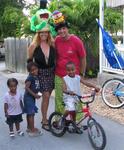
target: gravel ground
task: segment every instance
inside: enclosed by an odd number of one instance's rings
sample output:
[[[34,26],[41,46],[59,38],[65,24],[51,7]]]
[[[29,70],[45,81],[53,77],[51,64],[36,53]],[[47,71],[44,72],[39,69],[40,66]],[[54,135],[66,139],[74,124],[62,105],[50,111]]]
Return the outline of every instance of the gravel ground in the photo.
[[[91,104],[91,108],[92,112],[93,112],[102,116],[104,116],[111,119],[112,120],[113,120],[123,125],[124,125],[124,107],[122,108],[116,109],[112,109],[107,106],[107,104],[106,106],[102,100],[101,93],[100,93],[98,94],[97,95],[95,101]],[[88,93],[92,90],[90,89],[83,85],[82,87],[81,85],[83,93]],[[93,83],[97,85],[97,79],[95,78],[93,79],[87,79],[87,81]]]

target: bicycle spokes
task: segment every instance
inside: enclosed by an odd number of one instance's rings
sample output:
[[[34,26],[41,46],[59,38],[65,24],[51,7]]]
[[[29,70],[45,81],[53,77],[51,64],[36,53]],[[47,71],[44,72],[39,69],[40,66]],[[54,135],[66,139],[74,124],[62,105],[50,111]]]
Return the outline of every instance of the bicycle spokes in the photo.
[[[103,86],[102,92],[102,96],[103,100],[105,103],[107,105],[112,108],[119,108],[123,106],[124,104],[124,82],[122,80],[118,79],[112,79],[107,81],[106,81]]]
[[[104,149],[104,148],[106,144],[106,138],[105,133],[101,125],[95,121],[94,120],[92,121],[88,124],[88,133],[90,141],[92,145],[95,149],[100,150]]]

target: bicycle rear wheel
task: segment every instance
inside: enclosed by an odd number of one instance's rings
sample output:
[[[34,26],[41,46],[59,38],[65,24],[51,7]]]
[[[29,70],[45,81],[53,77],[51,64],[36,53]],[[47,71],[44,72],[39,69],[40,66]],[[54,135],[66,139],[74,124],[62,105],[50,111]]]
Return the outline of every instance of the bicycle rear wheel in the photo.
[[[54,112],[50,115],[49,120],[49,128],[52,134],[58,137],[60,137],[64,135],[66,131],[65,123],[65,119],[64,119],[62,114],[58,112]]]
[[[105,148],[106,144],[106,136],[104,130],[101,125],[97,122],[96,123],[95,119],[89,119],[88,124],[88,136],[91,144],[95,150],[103,150]]]
[[[111,108],[119,108],[123,106],[124,104],[124,81],[120,79],[116,78],[108,80],[103,84],[102,91],[102,98],[104,103]]]

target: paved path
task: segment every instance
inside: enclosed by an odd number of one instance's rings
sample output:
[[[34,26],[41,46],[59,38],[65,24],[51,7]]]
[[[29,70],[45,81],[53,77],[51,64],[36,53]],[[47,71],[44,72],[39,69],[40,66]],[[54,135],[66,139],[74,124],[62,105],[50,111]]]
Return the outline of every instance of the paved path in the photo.
[[[20,74],[13,74],[5,72],[3,72],[3,69],[1,69],[0,74],[0,95],[1,99],[0,108],[0,130],[1,128],[0,137],[0,150],[92,150],[92,148],[89,142],[89,141],[86,130],[82,135],[72,134],[65,134],[63,137],[59,138],[55,137],[50,133],[43,130],[43,135],[39,137],[32,137],[34,138],[28,137],[28,136],[25,131],[25,136],[23,137],[16,136],[15,139],[11,139],[8,135],[8,127],[5,122],[5,119],[3,111],[3,96],[7,90],[6,81],[8,77],[14,77],[16,76],[20,81],[24,80],[25,75],[22,74],[20,78]],[[124,150],[124,126],[121,125],[108,119],[95,115],[95,117],[98,121],[103,126],[107,136],[107,145],[105,149],[106,150]],[[40,111],[39,110],[39,114],[36,115],[36,126],[41,129],[41,125],[40,123],[41,119],[40,115]],[[54,109],[54,98],[52,95],[50,102],[49,115]],[[19,88],[20,92],[24,93],[24,86],[23,82],[19,82]],[[25,115],[23,115],[24,120],[21,125],[21,126],[24,131],[26,130],[26,124]],[[41,99],[37,102],[37,106],[40,108]],[[5,64],[0,64],[0,69],[1,67]]]

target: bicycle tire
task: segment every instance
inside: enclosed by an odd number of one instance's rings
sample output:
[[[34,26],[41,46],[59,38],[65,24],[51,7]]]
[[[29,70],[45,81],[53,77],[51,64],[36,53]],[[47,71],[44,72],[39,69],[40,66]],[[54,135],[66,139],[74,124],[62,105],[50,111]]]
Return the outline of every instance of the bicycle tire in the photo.
[[[96,121],[96,120],[92,118],[93,119],[89,119],[87,126],[88,126],[88,134],[89,140],[92,146],[95,150],[103,150],[105,148],[106,144],[106,137],[105,132],[102,126],[97,122]],[[100,145],[100,138],[102,138],[101,143]],[[97,138],[99,139],[96,139]]]
[[[65,119],[61,116],[64,116],[60,113],[58,112],[54,112],[50,115],[49,119],[48,124],[49,122],[49,128],[52,134],[57,137],[60,137],[64,135],[66,131],[65,123]]]
[[[116,89],[117,88],[120,86],[123,86],[119,89],[120,93],[122,91],[123,93],[124,89],[124,81],[120,79],[116,78],[112,78],[114,79],[110,79],[105,82],[102,87],[102,99],[105,104],[111,108],[117,109],[118,108],[122,108],[120,107],[124,106],[124,96],[116,96],[116,94],[114,92]]]

